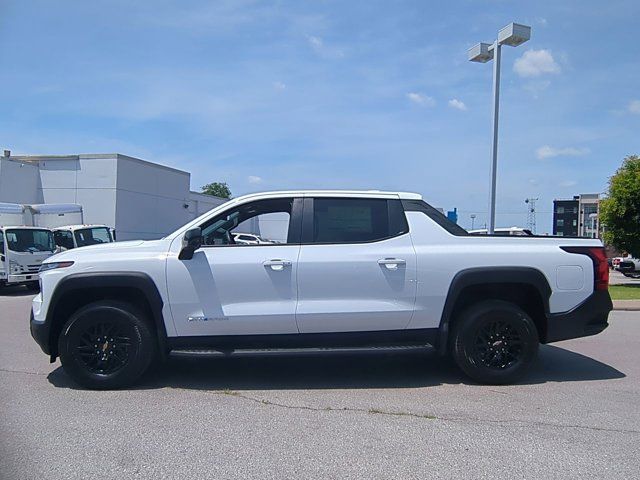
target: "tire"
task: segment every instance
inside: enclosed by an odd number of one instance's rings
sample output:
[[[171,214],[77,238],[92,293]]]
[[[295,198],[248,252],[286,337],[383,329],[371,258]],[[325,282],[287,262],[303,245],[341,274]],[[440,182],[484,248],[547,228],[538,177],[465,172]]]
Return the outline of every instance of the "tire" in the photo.
[[[155,336],[143,313],[128,303],[117,301],[99,301],[83,307],[74,313],[63,328],[58,343],[60,360],[65,371],[77,384],[90,389],[117,389],[132,385],[144,374],[155,357],[157,350],[157,344]]]
[[[462,371],[472,379],[483,384],[507,384],[515,382],[523,376],[536,357],[539,345],[538,333],[533,321],[522,309],[511,303],[499,300],[488,300],[474,305],[465,310],[455,321],[451,345],[451,355]]]

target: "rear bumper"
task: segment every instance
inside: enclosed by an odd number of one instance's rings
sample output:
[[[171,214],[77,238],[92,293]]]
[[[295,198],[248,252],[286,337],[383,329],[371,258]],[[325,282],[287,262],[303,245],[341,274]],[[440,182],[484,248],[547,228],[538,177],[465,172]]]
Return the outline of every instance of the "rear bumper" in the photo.
[[[585,301],[570,311],[556,314],[549,314],[547,318],[547,325],[545,343],[547,343],[599,334],[608,327],[608,318],[609,312],[614,308],[608,291],[596,291],[591,295]]]
[[[45,321],[38,321],[34,319],[34,315],[32,310],[30,317],[30,331],[33,338],[38,344],[42,350],[45,354],[50,355],[49,341],[49,324]]]

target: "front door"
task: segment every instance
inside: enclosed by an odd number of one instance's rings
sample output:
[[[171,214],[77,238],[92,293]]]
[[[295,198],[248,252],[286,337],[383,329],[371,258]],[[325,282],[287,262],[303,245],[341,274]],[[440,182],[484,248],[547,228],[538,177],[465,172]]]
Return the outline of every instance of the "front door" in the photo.
[[[203,245],[190,260],[180,260],[176,257],[168,258],[167,269],[168,287],[172,313],[177,334],[181,336],[222,335],[246,335],[298,333],[295,318],[297,298],[296,280],[299,249],[299,221],[294,219],[294,204],[301,201],[289,197],[247,203],[232,208],[209,220],[201,226],[203,233]],[[239,244],[233,239],[242,233],[256,235],[262,243],[256,244]]]
[[[398,330],[406,328],[412,317],[416,294],[416,255],[408,230],[408,225],[399,199],[343,198],[320,198],[305,198],[302,245],[298,262],[298,304],[296,317],[300,333]]]

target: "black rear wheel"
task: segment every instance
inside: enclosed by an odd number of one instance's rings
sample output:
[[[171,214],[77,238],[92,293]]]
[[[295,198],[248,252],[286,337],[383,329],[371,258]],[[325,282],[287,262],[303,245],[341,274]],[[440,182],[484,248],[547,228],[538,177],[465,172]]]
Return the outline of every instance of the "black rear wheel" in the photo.
[[[101,301],[87,305],[76,312],[69,320],[63,329],[59,341],[59,354],[64,369],[77,383],[85,387],[95,389],[108,389],[121,388],[132,384],[146,371],[155,355],[156,349],[155,338],[143,314],[132,305],[117,301]]]
[[[458,318],[454,327],[451,348],[453,357],[460,368],[470,377],[480,383],[497,384],[505,384],[514,382],[523,376],[535,358],[539,343],[536,327],[531,318],[519,307],[508,302],[496,300],[489,300],[474,305],[463,312]]]

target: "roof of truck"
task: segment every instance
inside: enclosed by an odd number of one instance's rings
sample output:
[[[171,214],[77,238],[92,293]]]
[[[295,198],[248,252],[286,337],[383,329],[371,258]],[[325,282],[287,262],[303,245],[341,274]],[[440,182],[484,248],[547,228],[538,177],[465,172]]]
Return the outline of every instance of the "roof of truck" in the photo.
[[[55,231],[58,230],[71,230],[73,231],[81,229],[94,228],[110,228],[106,225],[102,224],[77,224],[73,225],[67,225],[63,226],[51,227],[51,230]]]
[[[46,227],[31,226],[21,225],[0,225],[0,229],[22,229],[43,230],[51,230],[50,228]]]
[[[77,213],[82,213],[82,206],[78,204],[70,204],[57,203],[53,204],[33,204],[29,206],[35,213],[50,214]]]
[[[355,196],[378,197],[398,197],[401,199],[422,200],[422,194],[407,192],[399,192],[376,190],[286,190],[284,191],[266,191],[253,193],[234,198],[233,200],[255,196],[283,196],[287,195],[296,196],[302,196],[306,195],[311,196],[315,195],[324,196]]]
[[[0,213],[17,214],[23,214],[25,209],[24,205],[11,203],[0,202]]]

